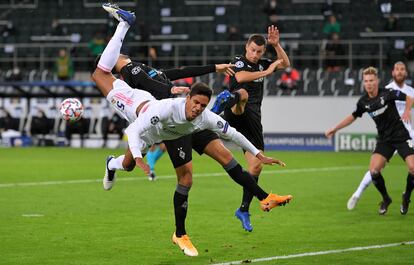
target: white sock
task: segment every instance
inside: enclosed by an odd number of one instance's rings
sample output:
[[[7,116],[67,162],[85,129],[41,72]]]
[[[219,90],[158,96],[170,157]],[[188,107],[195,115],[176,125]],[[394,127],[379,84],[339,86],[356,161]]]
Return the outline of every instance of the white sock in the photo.
[[[107,72],[111,72],[117,61],[119,56],[123,41],[128,30],[130,26],[128,23],[123,21],[119,23],[115,32],[113,36],[105,48],[98,63],[98,67],[103,70]]]
[[[359,198],[362,194],[365,189],[372,183],[372,178],[370,172],[371,171],[367,171],[359,186],[354,194],[355,196]]]
[[[121,156],[111,159],[108,164],[108,168],[111,170],[125,170],[122,165],[122,163],[124,159],[125,155],[121,155]]]

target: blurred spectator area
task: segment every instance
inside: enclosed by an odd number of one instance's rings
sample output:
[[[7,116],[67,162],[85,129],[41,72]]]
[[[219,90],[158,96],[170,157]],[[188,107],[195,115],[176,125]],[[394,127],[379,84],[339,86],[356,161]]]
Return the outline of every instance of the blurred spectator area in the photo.
[[[347,72],[358,72],[361,68],[372,65],[382,70],[388,69],[397,60],[407,61],[407,47],[414,42],[414,30],[412,26],[414,15],[414,1],[405,0],[391,1],[391,6],[386,8],[386,13],[381,6],[382,1],[332,0],[330,6],[326,0],[278,0],[275,24],[281,30],[281,42],[290,57],[292,65],[301,72],[301,78],[296,95],[314,93],[315,82],[319,92],[328,90],[325,80],[341,80]],[[161,69],[181,66],[228,62],[235,54],[243,54],[246,38],[253,33],[266,33],[269,22],[267,13],[263,12],[263,6],[267,1],[219,0],[118,0],[117,3],[124,8],[135,12],[139,21],[136,26],[130,28],[123,49],[135,60],[142,61]],[[74,80],[89,81],[91,66],[95,56],[91,52],[89,44],[99,31],[103,40],[107,41],[115,29],[116,21],[101,9],[101,0],[1,0],[0,8],[0,82],[5,81],[10,70],[19,68],[22,81],[56,80],[52,70],[59,50],[64,47],[72,59],[75,71]],[[329,59],[340,60],[341,64],[337,72],[328,74],[320,79],[314,79],[319,68],[325,73],[326,54],[324,49],[326,42],[323,27],[329,14],[334,14],[341,26],[339,39],[345,53]],[[91,91],[82,91],[72,86],[59,86],[52,88],[33,86],[29,92],[35,91],[77,95],[81,92],[87,94]],[[214,90],[218,91],[223,88],[221,77],[214,75],[201,78],[213,85]],[[13,91],[23,96],[29,89],[26,85],[13,88],[0,86],[0,94]],[[398,30],[384,31],[384,25],[391,14],[398,20]],[[279,94],[270,77],[269,81],[271,94]]]

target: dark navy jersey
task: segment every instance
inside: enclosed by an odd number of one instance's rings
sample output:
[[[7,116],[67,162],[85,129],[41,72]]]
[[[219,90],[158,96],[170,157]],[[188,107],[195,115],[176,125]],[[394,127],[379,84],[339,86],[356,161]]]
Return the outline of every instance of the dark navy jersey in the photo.
[[[396,90],[380,88],[376,97],[370,98],[367,93],[360,97],[359,101],[357,103],[356,109],[352,114],[355,118],[360,117],[366,112],[371,116],[375,123],[377,128],[379,141],[394,142],[401,142],[410,139],[409,133],[405,127],[396,107],[395,101],[398,100],[406,101],[406,95],[399,90]]]
[[[174,86],[171,81],[177,80],[183,78],[197,76],[213,72],[215,72],[215,65],[197,66],[191,66],[180,68],[162,70],[158,70],[142,63],[136,62],[130,62],[121,69],[121,74],[125,82],[131,87],[147,91],[153,95],[157,100],[173,97],[170,89]]]
[[[246,110],[255,112],[260,115],[261,113],[261,106],[264,94],[264,77],[245,83],[238,83],[234,75],[230,79],[229,87],[230,91],[234,91],[243,88],[247,91],[249,96],[248,101],[246,105]],[[258,63],[252,63],[247,60],[245,56],[237,56],[230,62],[235,65],[234,69],[236,73],[242,71],[253,72],[266,70],[272,62],[270,59],[265,59],[263,58],[258,61]]]

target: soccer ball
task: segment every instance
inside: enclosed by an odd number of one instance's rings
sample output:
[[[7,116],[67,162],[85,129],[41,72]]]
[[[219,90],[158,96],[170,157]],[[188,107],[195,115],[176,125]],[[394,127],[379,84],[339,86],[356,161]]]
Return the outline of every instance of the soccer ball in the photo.
[[[63,100],[61,104],[60,103],[59,111],[61,115],[64,120],[72,122],[77,121],[82,117],[84,110],[82,103],[77,99],[75,98],[68,98],[64,100]]]

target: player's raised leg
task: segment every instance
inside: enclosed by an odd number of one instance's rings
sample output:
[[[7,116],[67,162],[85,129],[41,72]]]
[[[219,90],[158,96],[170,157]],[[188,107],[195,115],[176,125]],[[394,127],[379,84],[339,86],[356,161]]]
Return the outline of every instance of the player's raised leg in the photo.
[[[92,78],[95,82],[97,86],[105,97],[106,97],[113,87],[113,83],[116,79],[111,73],[111,72],[117,61],[119,56],[123,41],[128,30],[130,26],[135,20],[135,14],[120,9],[114,5],[110,4],[105,4],[104,9],[115,16],[120,22],[118,25],[114,34],[104,50],[97,64],[97,66],[92,76]]]

